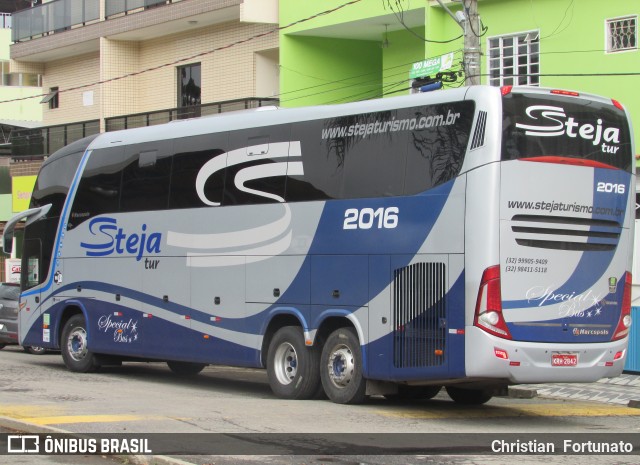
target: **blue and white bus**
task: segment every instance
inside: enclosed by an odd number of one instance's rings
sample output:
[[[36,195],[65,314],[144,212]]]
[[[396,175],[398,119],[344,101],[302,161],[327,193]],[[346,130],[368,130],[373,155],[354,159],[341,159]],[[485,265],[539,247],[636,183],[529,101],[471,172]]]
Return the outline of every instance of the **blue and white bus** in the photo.
[[[635,169],[632,133],[624,106],[610,99],[551,89],[474,87],[331,106],[242,112],[103,134],[78,141],[53,154],[42,164],[29,210],[14,217],[4,229],[3,246],[10,251],[16,223],[24,219],[20,344],[61,350],[67,368],[82,373],[125,360],[165,361],[176,374],[196,374],[208,364],[266,368],[270,385],[276,396],[293,399],[313,398],[324,393],[335,403],[359,403],[370,395],[430,399],[444,386],[453,401],[480,405],[510,384],[550,382],[588,382],[621,374],[625,361],[629,329]]]

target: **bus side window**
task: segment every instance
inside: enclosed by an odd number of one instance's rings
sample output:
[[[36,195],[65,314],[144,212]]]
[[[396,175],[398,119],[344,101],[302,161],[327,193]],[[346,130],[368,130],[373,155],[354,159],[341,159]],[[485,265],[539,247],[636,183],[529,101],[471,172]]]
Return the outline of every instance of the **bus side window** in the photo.
[[[123,148],[119,146],[92,150],[82,175],[73,203],[69,219],[68,230],[72,229],[85,220],[103,214],[110,214],[118,212],[121,187],[123,156]]]
[[[180,138],[175,140],[174,147],[176,152],[173,158],[169,203],[171,209],[204,207],[210,205],[220,205],[222,201],[226,168],[226,153],[228,149],[228,133],[218,133]],[[199,173],[203,182],[202,188],[199,193],[196,185]],[[219,161],[215,161],[219,157]]]
[[[432,105],[427,107],[411,109],[411,113],[402,117],[416,120],[422,127],[409,133],[407,166],[405,181],[405,195],[412,195],[425,191],[455,178],[459,173],[463,163],[470,135],[475,106],[473,101],[464,101],[448,104]]]
[[[229,139],[230,151],[227,160],[223,205],[241,205],[280,202],[284,201],[287,166],[291,129],[289,124],[234,131],[229,133]]]
[[[125,166],[123,170],[122,185],[122,192],[120,202],[120,212],[131,212],[147,210],[159,210],[168,208],[169,190],[169,185],[171,169],[173,143],[172,139],[151,143],[137,144],[125,147]]]
[[[344,150],[345,176],[344,180],[343,193],[343,198],[384,197],[397,196],[403,193],[408,131],[401,131],[395,132],[384,129],[384,123],[392,121],[397,118],[397,111],[387,111],[357,115],[357,121],[349,124],[357,124],[358,128],[365,127],[368,133],[364,136],[351,137],[343,144]]]
[[[301,156],[303,167],[303,175],[288,174],[286,188],[286,200],[290,202],[299,201],[306,201],[323,200],[335,198],[340,198],[343,181],[343,173],[344,164],[336,155],[335,151],[331,153],[327,146],[327,141],[321,139],[323,127],[323,121],[311,121],[292,124],[292,141],[300,141]],[[291,157],[289,163],[299,163],[299,157]]]

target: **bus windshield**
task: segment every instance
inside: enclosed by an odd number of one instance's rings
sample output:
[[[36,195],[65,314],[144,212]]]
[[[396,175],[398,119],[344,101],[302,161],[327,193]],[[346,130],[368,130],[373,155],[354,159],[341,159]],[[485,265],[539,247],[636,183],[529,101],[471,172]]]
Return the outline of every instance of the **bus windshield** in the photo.
[[[611,104],[606,104],[592,100],[569,96],[511,93],[503,97],[503,119],[502,160],[546,158],[548,161],[567,162],[582,160],[589,166],[615,168],[631,172],[631,137],[625,113]]]

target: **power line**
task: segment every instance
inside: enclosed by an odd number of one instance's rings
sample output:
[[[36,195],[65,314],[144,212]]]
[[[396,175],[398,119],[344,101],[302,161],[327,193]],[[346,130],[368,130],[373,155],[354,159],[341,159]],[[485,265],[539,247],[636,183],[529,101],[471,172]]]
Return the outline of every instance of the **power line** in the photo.
[[[313,15],[290,23],[284,26],[278,26],[268,31],[251,36],[207,51],[201,52],[191,56],[138,71],[115,77],[87,84],[83,84],[65,89],[59,89],[58,93],[75,91],[91,87],[121,80],[182,63],[243,44],[275,33],[326,15],[333,13],[346,7],[360,2],[361,0],[351,0],[334,8],[322,11]],[[0,104],[26,100],[45,96],[49,93],[43,93],[43,94],[0,101]]]

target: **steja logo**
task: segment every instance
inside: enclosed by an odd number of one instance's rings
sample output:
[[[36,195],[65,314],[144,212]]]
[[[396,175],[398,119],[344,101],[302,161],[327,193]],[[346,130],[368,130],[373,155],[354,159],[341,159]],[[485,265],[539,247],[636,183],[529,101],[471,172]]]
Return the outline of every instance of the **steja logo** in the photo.
[[[603,127],[603,123],[602,119],[597,119],[596,124],[578,121],[573,117],[567,117],[565,110],[561,107],[541,105],[534,105],[526,108],[526,114],[530,119],[539,120],[541,124],[531,125],[517,123],[515,127],[526,130],[525,134],[529,136],[548,137],[566,136],[572,138],[580,138],[591,141],[594,146],[600,145],[602,152],[616,154],[620,147],[608,144],[620,144],[620,129],[613,127]]]
[[[162,236],[160,232],[147,233],[147,224],[142,224],[141,231],[137,232],[124,231],[124,229],[118,227],[116,218],[107,217],[98,217],[90,221],[89,226],[89,231],[94,237],[92,242],[81,242],[80,246],[86,249],[86,256],[91,257],[95,257],[108,256],[114,254],[120,255],[125,254],[132,254],[139,262],[144,254],[159,254],[161,244]]]

